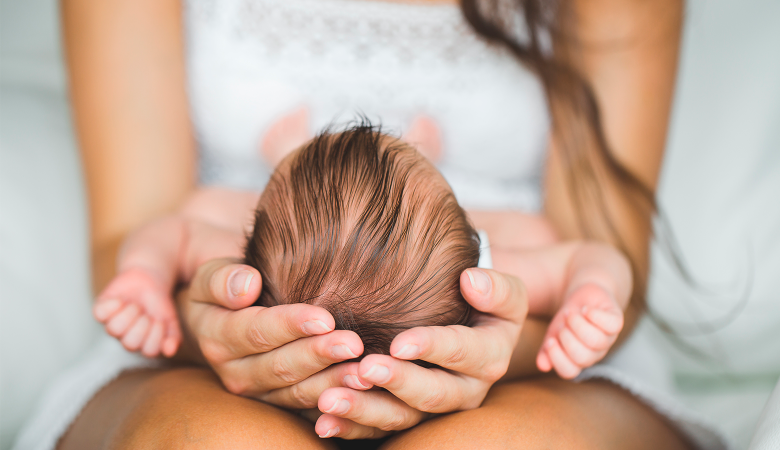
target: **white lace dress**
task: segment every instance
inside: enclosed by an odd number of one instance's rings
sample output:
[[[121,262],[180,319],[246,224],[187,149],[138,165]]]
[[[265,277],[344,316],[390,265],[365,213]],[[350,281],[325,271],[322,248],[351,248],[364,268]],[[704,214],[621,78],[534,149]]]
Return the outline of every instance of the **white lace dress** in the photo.
[[[504,50],[489,46],[471,32],[455,4],[417,4],[348,0],[188,0],[185,4],[189,95],[200,155],[200,182],[261,190],[273,169],[260,145],[268,129],[282,117],[303,107],[308,112],[310,132],[356,119],[362,114],[397,135],[407,131],[416,118],[424,117],[434,122],[441,132],[441,152],[435,161],[464,207],[537,211],[541,204],[541,176],[548,136],[549,119],[541,83]],[[150,364],[141,358],[125,353],[117,343],[107,341],[54,387],[44,401],[40,413],[28,425],[18,440],[16,449],[50,449],[96,390],[127,368]],[[682,408],[613,365],[594,369],[584,377],[606,377],[632,390],[669,417],[704,448],[723,448],[715,435]]]

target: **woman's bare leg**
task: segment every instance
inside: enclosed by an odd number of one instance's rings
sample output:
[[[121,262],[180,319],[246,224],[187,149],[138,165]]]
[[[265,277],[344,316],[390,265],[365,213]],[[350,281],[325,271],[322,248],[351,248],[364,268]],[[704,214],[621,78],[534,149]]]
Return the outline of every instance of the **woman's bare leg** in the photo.
[[[228,393],[211,371],[199,368],[177,368],[168,370],[148,370],[126,373],[100,391],[90,402],[60,441],[58,450],[110,448],[120,450],[129,449],[209,448],[254,449],[334,449],[333,445],[315,435],[313,425],[292,414],[262,403]]]
[[[570,449],[688,449],[688,444],[658,414],[621,389],[607,382],[587,382],[578,384],[550,378],[499,385],[492,388],[481,408],[448,415],[431,420],[399,435],[384,446],[384,450],[411,449],[496,448],[533,449],[561,448]]]

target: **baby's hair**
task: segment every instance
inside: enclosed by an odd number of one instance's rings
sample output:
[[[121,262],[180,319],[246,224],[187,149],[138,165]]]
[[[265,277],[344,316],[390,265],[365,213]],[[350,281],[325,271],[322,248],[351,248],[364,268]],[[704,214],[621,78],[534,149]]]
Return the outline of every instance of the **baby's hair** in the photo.
[[[246,247],[245,262],[260,270],[264,286],[257,304],[264,306],[304,303],[322,306],[333,315],[337,329],[356,331],[364,345],[364,354],[377,353],[388,354],[391,341],[401,331],[418,326],[469,324],[471,309],[462,297],[459,288],[460,274],[467,268],[476,266],[479,256],[479,239],[449,187],[438,172],[407,144],[381,133],[381,129],[364,120],[340,133],[324,131],[279,165],[263,193],[256,212],[255,225]]]

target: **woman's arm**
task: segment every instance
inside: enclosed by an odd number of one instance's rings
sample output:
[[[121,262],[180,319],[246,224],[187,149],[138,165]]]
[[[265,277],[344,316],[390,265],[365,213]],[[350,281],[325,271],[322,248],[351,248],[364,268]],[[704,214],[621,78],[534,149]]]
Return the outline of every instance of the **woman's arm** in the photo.
[[[194,185],[195,155],[185,90],[183,33],[181,8],[178,0],[119,0],[107,2],[92,0],[63,0],[62,11],[71,100],[87,183],[91,220],[93,287],[98,293],[114,275],[117,250],[125,235],[142,224],[173,209],[180,204]]]
[[[580,71],[593,88],[598,101],[607,142],[614,156],[641,181],[655,192],[661,166],[671,108],[683,22],[683,2],[676,0],[642,2],[630,0],[576,0],[571,2],[575,26],[571,35],[582,44],[567,50],[573,56],[570,62]],[[614,183],[606,183],[602,186],[609,215],[624,243],[628,254],[638,273],[635,288],[644,289],[649,267],[649,244],[652,231],[651,216],[633,207],[620,186]],[[574,203],[566,186],[567,172],[553,136],[545,179],[545,212],[562,240],[584,238],[577,226]],[[547,325],[531,318],[525,326],[506,377],[510,379],[535,372],[533,358],[541,344]],[[630,334],[639,316],[641,306],[631,302],[625,314],[625,326],[618,342]],[[555,45],[568,45],[558,41]],[[607,230],[601,230],[606,237]]]

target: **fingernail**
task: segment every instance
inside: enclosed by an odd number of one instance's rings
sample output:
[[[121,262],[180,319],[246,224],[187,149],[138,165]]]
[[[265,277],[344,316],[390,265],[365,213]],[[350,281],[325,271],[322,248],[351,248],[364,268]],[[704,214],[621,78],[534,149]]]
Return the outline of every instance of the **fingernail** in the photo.
[[[420,350],[418,346],[414,344],[405,344],[399,352],[396,353],[395,357],[401,359],[411,359],[415,358],[420,354]]]
[[[249,271],[245,270],[240,270],[231,275],[228,283],[231,293],[235,296],[241,296],[245,295],[248,291],[251,282],[253,278],[254,274]]]
[[[549,348],[555,345],[555,339],[553,338],[548,338],[544,345],[545,345],[546,348]]]
[[[329,327],[323,322],[319,320],[310,320],[312,321],[307,321],[302,324],[303,330],[306,334],[311,335],[317,335],[327,333],[333,330]]]
[[[382,384],[388,381],[390,377],[390,373],[388,367],[378,364],[374,364],[363,377],[369,381],[375,384]]]
[[[351,374],[345,376],[343,380],[345,386],[354,389],[367,389],[371,387],[370,385],[366,385],[360,381],[360,378],[355,375]]]
[[[98,320],[104,320],[114,310],[118,308],[121,301],[118,299],[109,299],[104,301],[98,302],[95,306],[94,310],[94,314]]]
[[[329,429],[326,434],[322,435],[319,435],[320,438],[329,438],[336,435],[340,431],[339,427],[336,427]]]
[[[350,359],[358,357],[349,347],[343,344],[338,344],[331,347],[331,353],[334,358],[339,359]]]
[[[324,412],[329,414],[340,415],[344,414],[349,411],[350,406],[351,408],[351,403],[345,399],[338,398],[335,402],[330,408],[324,411]]]
[[[467,270],[467,274],[471,282],[472,287],[477,291],[483,294],[489,293],[491,286],[491,281],[488,275],[484,271],[477,269],[472,268]]]

